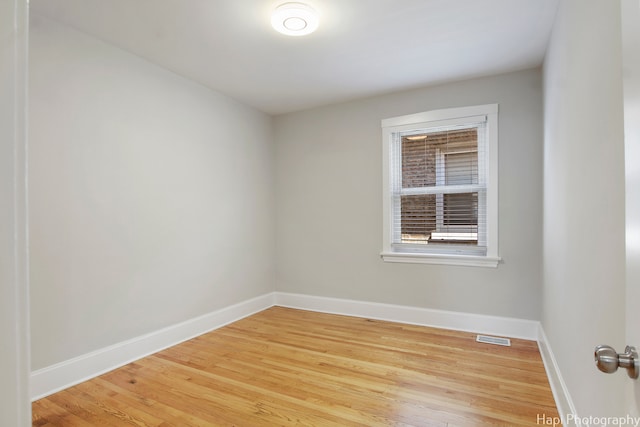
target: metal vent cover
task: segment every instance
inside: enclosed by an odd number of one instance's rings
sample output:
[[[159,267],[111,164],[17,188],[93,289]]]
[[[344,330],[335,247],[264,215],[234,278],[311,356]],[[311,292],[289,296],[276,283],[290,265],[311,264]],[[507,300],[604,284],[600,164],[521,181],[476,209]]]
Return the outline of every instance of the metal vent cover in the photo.
[[[510,339],[506,338],[490,336],[486,335],[477,335],[476,341],[482,343],[484,343],[505,346],[511,346],[511,344]]]

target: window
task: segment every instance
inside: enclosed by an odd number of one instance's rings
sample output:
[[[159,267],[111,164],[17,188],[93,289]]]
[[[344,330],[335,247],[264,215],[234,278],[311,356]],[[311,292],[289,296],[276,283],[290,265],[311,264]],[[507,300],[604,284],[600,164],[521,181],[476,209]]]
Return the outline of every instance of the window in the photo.
[[[497,104],[440,110],[382,120],[384,153],[384,247],[382,256],[385,261],[404,262],[439,263],[496,267],[499,261],[497,248]]]

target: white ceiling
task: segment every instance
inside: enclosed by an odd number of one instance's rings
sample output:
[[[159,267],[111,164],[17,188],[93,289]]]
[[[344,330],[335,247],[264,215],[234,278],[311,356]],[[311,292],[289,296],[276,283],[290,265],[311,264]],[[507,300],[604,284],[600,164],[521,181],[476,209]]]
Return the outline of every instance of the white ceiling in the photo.
[[[352,99],[445,82],[539,66],[542,62],[559,0],[308,0],[322,15],[319,29],[307,37],[288,37],[275,32],[270,26],[270,11],[284,0],[31,0],[31,10],[76,28],[268,113],[279,114]]]

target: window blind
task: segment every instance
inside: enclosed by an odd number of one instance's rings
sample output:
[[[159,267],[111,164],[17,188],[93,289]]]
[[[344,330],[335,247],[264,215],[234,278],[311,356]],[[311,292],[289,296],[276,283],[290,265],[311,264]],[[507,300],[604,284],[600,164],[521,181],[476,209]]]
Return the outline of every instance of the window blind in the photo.
[[[423,253],[431,248],[439,253],[458,253],[478,255],[486,254],[487,239],[486,190],[486,117],[474,117],[472,122],[444,126],[416,128],[392,133],[391,153],[392,247],[404,251],[418,250]]]

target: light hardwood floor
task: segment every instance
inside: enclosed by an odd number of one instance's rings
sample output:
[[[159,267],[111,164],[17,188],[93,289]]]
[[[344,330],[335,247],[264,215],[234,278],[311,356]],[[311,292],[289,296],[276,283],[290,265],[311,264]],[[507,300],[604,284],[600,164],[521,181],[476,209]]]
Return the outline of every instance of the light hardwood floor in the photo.
[[[33,426],[44,426],[354,426],[540,426],[538,416],[558,417],[536,342],[512,339],[512,347],[475,343],[475,334],[359,318],[273,307],[264,311],[35,402],[33,406]]]

